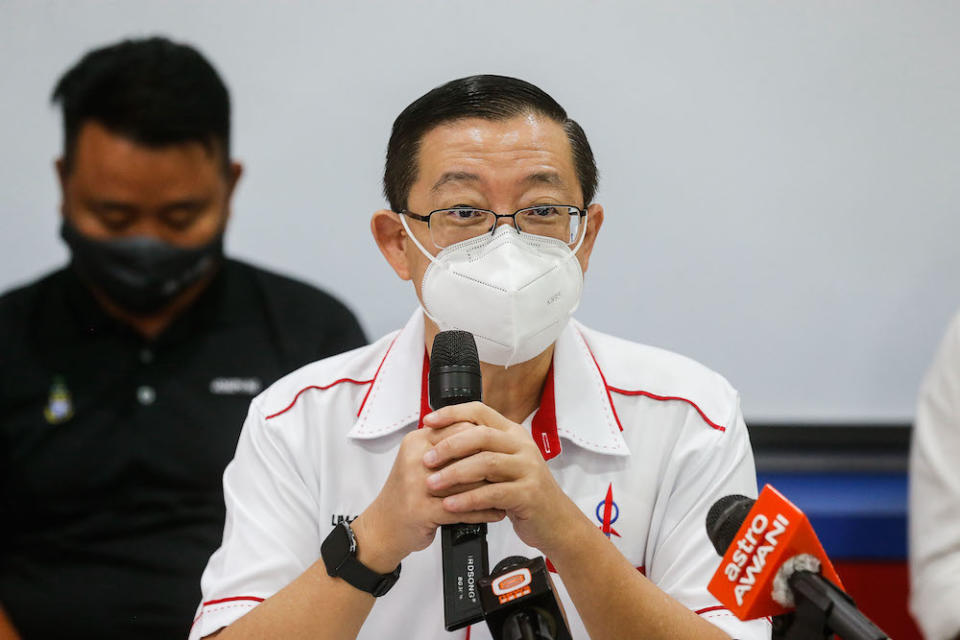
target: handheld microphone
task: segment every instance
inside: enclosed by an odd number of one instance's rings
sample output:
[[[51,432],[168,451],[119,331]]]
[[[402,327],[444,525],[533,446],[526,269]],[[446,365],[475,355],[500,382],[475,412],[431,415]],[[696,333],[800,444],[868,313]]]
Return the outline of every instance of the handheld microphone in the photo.
[[[445,627],[448,632],[482,620],[483,616],[477,589],[477,581],[488,573],[487,524],[467,524],[441,525],[441,540]],[[482,386],[480,365],[474,336],[466,331],[451,330],[438,333],[434,340],[431,352],[428,382],[430,407],[434,410],[450,405],[482,400]]]
[[[531,559],[520,556],[511,556],[498,563],[491,575],[483,578],[479,582],[481,605],[492,637],[499,640],[572,640],[564,612],[557,596],[542,556]]]
[[[747,620],[768,616],[775,617],[775,636],[789,639],[824,638],[833,633],[850,640],[882,640],[889,637],[858,610],[850,597],[842,589],[842,584],[805,514],[771,486],[766,485],[756,501],[734,494],[721,498],[710,508],[706,523],[708,536],[723,560],[707,589],[740,620]]]

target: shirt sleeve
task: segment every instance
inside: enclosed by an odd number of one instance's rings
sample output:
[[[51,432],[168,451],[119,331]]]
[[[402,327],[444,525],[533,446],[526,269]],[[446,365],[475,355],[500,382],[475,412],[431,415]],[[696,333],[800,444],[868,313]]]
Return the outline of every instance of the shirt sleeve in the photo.
[[[295,442],[279,439],[263,417],[258,402],[254,399],[240,436],[235,456],[225,471],[223,480],[226,515],[222,545],[211,557],[201,579],[202,599],[190,635],[190,640],[202,638],[231,623],[299,576],[320,557],[319,525],[315,500],[290,449],[297,446]]]
[[[960,632],[960,536],[960,413],[960,316],[956,316],[920,389],[912,442],[910,464],[909,537],[911,586],[910,601],[911,611],[928,638],[933,640],[954,639]]]
[[[647,550],[648,577],[664,591],[735,639],[746,640],[770,639],[771,623],[766,619],[742,622],[708,592],[707,585],[722,561],[706,535],[706,515],[716,500],[729,494],[740,494],[753,498],[757,497],[756,474],[747,431],[737,399],[732,414],[721,429],[705,424],[697,413],[691,412],[676,444],[671,462],[665,467],[659,488],[654,518],[657,524]]]

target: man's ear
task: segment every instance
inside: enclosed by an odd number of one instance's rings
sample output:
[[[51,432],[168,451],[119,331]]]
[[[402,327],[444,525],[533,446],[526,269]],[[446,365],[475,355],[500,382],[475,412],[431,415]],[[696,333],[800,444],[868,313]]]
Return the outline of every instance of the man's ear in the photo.
[[[375,212],[371,219],[371,231],[378,246],[387,261],[402,280],[411,280],[411,272],[406,253],[407,234],[401,222],[398,214],[389,210],[383,209]]]
[[[577,255],[584,273],[587,271],[589,260],[593,250],[595,241],[604,220],[604,211],[602,206],[598,204],[591,204],[587,210],[587,227],[585,231],[585,236]]]
[[[243,174],[244,168],[242,164],[238,162],[232,161],[226,169],[226,178],[227,187],[225,213],[224,220],[221,222],[224,229],[232,214],[232,198],[236,187],[240,179]]]
[[[243,174],[244,168],[240,162],[232,161],[227,169],[227,177],[226,175],[228,191],[228,199],[231,198],[240,179]]]
[[[62,156],[55,159],[55,171],[60,189],[61,200],[60,205],[60,212],[62,217],[66,218],[67,185],[68,171],[64,158]]]

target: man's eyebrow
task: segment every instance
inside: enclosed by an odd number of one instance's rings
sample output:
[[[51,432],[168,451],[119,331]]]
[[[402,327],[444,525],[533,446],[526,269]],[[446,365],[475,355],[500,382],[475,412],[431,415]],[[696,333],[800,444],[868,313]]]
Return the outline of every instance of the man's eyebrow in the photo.
[[[468,182],[475,183],[480,181],[480,176],[468,172],[458,171],[444,173],[431,188],[431,191],[436,192],[440,190],[444,186],[451,183],[462,182]]]
[[[565,183],[561,176],[558,173],[550,171],[545,171],[543,172],[536,172],[525,177],[522,182],[526,184],[544,184],[564,188]]]
[[[96,209],[115,211],[137,211],[137,205],[127,202],[108,199],[104,199],[90,198],[85,201],[86,206]]]
[[[206,196],[201,197],[191,197],[178,199],[165,203],[162,207],[163,210],[181,209],[189,209],[200,208],[207,205],[213,198]]]

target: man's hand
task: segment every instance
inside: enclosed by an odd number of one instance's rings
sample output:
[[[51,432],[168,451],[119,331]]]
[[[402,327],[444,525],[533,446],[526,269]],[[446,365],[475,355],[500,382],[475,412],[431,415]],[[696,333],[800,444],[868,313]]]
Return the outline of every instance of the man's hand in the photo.
[[[405,435],[390,473],[377,498],[357,519],[352,525],[358,540],[358,559],[372,569],[385,573],[391,571],[410,553],[426,548],[434,539],[437,527],[443,524],[493,522],[502,520],[505,515],[503,510],[492,507],[459,510],[454,512],[444,508],[443,497],[448,493],[428,490],[427,478],[432,471],[423,465],[423,455],[441,440],[474,425],[456,425],[445,428],[423,429],[411,432]]]
[[[426,449],[422,456],[422,466],[433,471],[425,480],[432,496],[443,497],[442,506],[447,512],[461,518],[468,514],[493,510],[505,512],[519,538],[525,543],[548,555],[571,533],[570,526],[586,521],[578,507],[571,501],[557,484],[532,438],[524,427],[507,419],[493,409],[479,402],[447,406],[426,416],[423,423],[435,433],[433,446]]]

